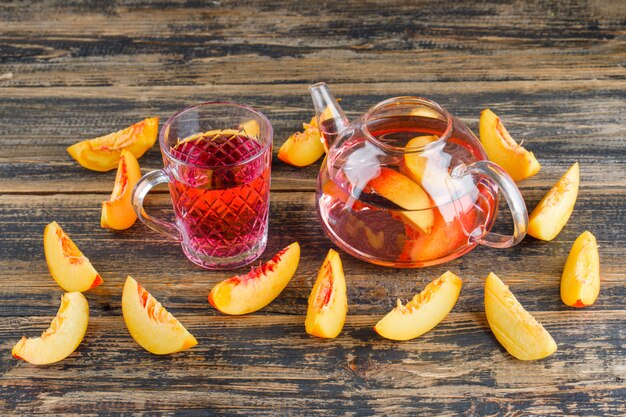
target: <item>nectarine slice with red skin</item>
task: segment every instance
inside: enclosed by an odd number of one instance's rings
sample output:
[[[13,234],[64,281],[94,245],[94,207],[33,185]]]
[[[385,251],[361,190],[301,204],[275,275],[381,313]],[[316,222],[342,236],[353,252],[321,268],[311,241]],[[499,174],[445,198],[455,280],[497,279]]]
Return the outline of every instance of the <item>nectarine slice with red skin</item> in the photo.
[[[415,227],[427,234],[431,232],[434,221],[434,214],[432,209],[432,205],[427,193],[416,183],[406,176],[395,170],[383,167],[378,176],[369,181],[368,185],[378,194],[390,201],[403,208],[405,211],[395,211],[392,213],[404,222]]]
[[[122,309],[124,320],[130,334],[136,342],[150,353],[162,355],[183,351],[197,345],[197,341],[175,317],[170,313],[146,290],[132,277],[128,275],[123,289],[122,300]]]
[[[127,150],[123,150],[120,157],[114,188],[109,201],[102,202],[101,227],[117,230],[124,230],[130,228],[135,222],[137,218],[131,203],[132,192],[134,187],[141,177],[141,171],[137,160],[133,154]]]
[[[68,292],[61,297],[61,304],[57,314],[46,331],[38,338],[28,338],[24,337],[12,348],[12,355],[17,359],[21,359],[32,364],[39,365],[49,364],[61,361],[73,353],[80,344],[86,332],[89,316],[89,307],[86,299],[81,292]]]
[[[486,109],[481,112],[479,128],[480,132],[480,141],[484,148],[490,160],[498,164],[517,182],[530,177],[538,173],[540,169],[540,165],[532,152],[529,152],[514,140],[502,124],[500,118],[488,109]]]
[[[600,279],[599,256],[597,242],[595,237],[590,231],[585,231],[576,239],[569,253],[562,275],[560,286],[560,292],[562,301],[567,305],[573,307],[585,307],[593,304],[599,295],[600,287]]]
[[[117,167],[121,154],[122,150],[126,149],[131,152],[136,158],[140,158],[155,142],[158,134],[158,118],[147,118],[142,121],[134,124],[126,128],[104,136],[82,141],[67,148],[68,153],[81,165],[86,168],[91,170],[104,172],[109,171]]]
[[[81,292],[94,288],[103,283],[103,280],[87,258],[83,254],[69,237],[55,221],[47,225],[44,231],[44,252],[49,271],[52,276],[61,288],[71,292],[76,291]]]
[[[298,243],[294,242],[279,252],[269,261],[264,264],[254,268],[247,274],[232,277],[217,284],[213,287],[208,297],[209,304],[224,314],[235,315],[247,314],[261,309],[269,304],[282,292],[296,272],[300,257],[300,247]]]
[[[486,316],[490,327],[496,338],[511,355],[520,360],[537,360],[549,356],[557,350],[557,346],[554,340],[541,324],[529,313],[524,309],[506,285],[493,272],[486,278],[484,299]]]
[[[286,140],[280,148],[277,155],[280,160],[293,166],[302,167],[310,165],[317,161],[325,152],[321,137],[321,132],[317,125],[316,117],[314,117],[309,124],[304,123],[303,126],[304,131],[295,133]]]
[[[377,323],[374,329],[380,336],[392,340],[403,341],[416,338],[431,330],[444,319],[455,305],[462,287],[462,280],[452,272],[448,271],[430,283],[410,301],[405,306],[398,298],[397,306]]]
[[[577,198],[579,186],[579,166],[576,161],[568,170],[548,192],[533,210],[529,217],[529,223],[527,233],[535,238],[547,241],[553,240],[561,231],[569,219],[573,211]]]
[[[338,336],[344,326],[348,308],[346,283],[341,261],[339,254],[331,248],[319,271],[317,279],[309,297],[307,315],[305,321],[305,328],[307,333],[313,336],[324,338],[334,338]]]

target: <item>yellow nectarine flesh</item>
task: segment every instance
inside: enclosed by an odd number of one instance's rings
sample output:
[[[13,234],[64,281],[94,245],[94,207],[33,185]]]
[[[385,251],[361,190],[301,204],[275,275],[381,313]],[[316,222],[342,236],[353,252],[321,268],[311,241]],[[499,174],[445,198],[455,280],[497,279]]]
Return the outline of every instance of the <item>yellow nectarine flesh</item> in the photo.
[[[585,307],[593,304],[599,295],[600,283],[599,256],[597,242],[595,237],[592,233],[585,231],[576,239],[571,249],[563,271],[560,286],[561,299],[566,305],[574,307]]]
[[[377,323],[374,329],[380,336],[388,339],[401,341],[408,340],[418,337],[429,331],[439,324],[448,314],[455,305],[460,293],[462,285],[462,280],[452,272],[448,271],[427,285],[424,289],[405,305],[398,299],[397,306]]]
[[[175,317],[170,313],[146,290],[132,277],[128,275],[123,289],[122,300],[122,309],[124,320],[130,334],[136,342],[149,352],[159,355],[169,354],[185,350],[197,345],[197,341]]]
[[[490,160],[501,166],[515,181],[519,181],[537,174],[540,169],[540,165],[532,152],[529,152],[514,140],[502,124],[500,118],[489,109],[485,109],[481,113],[479,126],[480,136],[480,140]]]
[[[310,165],[317,161],[324,153],[324,147],[321,138],[321,133],[317,125],[315,116],[309,124],[303,123],[304,131],[295,133],[286,140],[280,148],[277,157],[284,162],[298,167],[302,167]]]
[[[579,178],[579,165],[575,162],[569,169],[548,192],[534,209],[529,217],[528,234],[538,239],[549,241],[555,238],[563,228],[572,214],[578,193],[580,179]]]
[[[241,124],[240,129],[246,136],[258,139],[260,136],[260,127],[257,121],[253,119],[251,119]]]
[[[54,363],[64,359],[74,352],[81,342],[86,332],[89,318],[89,307],[86,299],[81,292],[68,292],[61,297],[61,304],[57,314],[46,331],[38,338],[28,338],[24,337],[12,348],[12,355],[16,358],[37,365],[42,365]]]
[[[121,154],[122,150],[126,149],[131,152],[136,158],[140,158],[155,142],[158,134],[158,118],[147,118],[142,121],[134,124],[126,128],[104,136],[79,142],[67,148],[68,153],[81,165],[86,168],[91,170],[104,172],[109,171],[117,167]]]
[[[406,145],[406,151],[404,155],[404,161],[405,173],[410,179],[419,184],[422,184],[422,179],[427,169],[428,163],[430,158],[435,158],[435,155],[426,154],[423,152],[415,151],[415,149],[422,148],[437,140],[439,136],[431,135],[419,136],[412,139]]]
[[[486,316],[490,327],[496,338],[511,355],[520,360],[535,360],[545,358],[557,350],[557,345],[551,336],[540,323],[535,320],[533,316],[524,309],[509,289],[493,272],[486,278],[484,299]]]
[[[348,308],[346,282],[340,257],[338,253],[331,248],[319,271],[317,279],[309,296],[307,313],[305,321],[305,329],[308,334],[318,337],[325,338],[334,338],[338,336],[344,325],[346,318]]]
[[[102,283],[103,280],[87,258],[83,254],[68,236],[54,220],[44,228],[44,251],[47,264],[51,275],[61,288],[67,291],[76,291],[81,292],[94,288]]]
[[[298,243],[294,242],[279,252],[269,261],[264,264],[252,269],[249,273],[224,280],[213,287],[208,297],[209,304],[224,314],[239,315],[250,313],[259,310],[272,302],[284,289],[294,275],[298,266],[300,257],[300,247]]]
[[[378,194],[390,201],[403,208],[404,210],[394,212],[402,221],[412,226],[417,228],[424,233],[429,234],[432,230],[434,222],[434,214],[431,207],[432,205],[427,193],[416,183],[406,176],[392,169],[383,167],[377,177],[369,181],[368,185]]]
[[[133,154],[127,150],[123,150],[120,157],[114,188],[109,201],[102,202],[101,227],[117,230],[122,230],[130,228],[136,221],[137,217],[132,206],[131,200],[133,188],[141,177],[140,167],[137,160]]]

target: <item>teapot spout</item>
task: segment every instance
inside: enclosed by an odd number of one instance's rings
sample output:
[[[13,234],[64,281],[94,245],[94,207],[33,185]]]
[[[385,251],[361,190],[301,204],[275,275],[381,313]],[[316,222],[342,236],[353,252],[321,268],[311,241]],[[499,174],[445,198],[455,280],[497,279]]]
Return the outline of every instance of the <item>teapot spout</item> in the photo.
[[[324,82],[320,82],[309,87],[310,92],[316,112],[318,126],[322,135],[322,141],[327,152],[329,147],[339,134],[349,126],[349,122],[345,114],[326,84]]]

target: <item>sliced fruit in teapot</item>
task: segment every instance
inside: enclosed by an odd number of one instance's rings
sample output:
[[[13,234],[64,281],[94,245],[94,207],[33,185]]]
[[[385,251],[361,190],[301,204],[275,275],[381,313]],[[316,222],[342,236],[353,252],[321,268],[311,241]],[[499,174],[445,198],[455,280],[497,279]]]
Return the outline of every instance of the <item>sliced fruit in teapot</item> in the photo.
[[[549,241],[555,238],[563,228],[572,214],[578,193],[580,179],[579,178],[579,166],[576,162],[568,170],[548,192],[533,210],[529,217],[528,234],[538,239]]]
[[[408,340],[418,337],[431,330],[444,319],[455,305],[460,293],[462,285],[462,280],[452,272],[448,271],[427,285],[424,290],[417,294],[405,306],[398,298],[397,306],[377,323],[374,329],[379,335],[388,339],[401,341]]]
[[[305,323],[306,332],[311,335],[323,338],[334,338],[339,335],[344,325],[348,309],[346,283],[340,256],[337,252],[331,249],[328,253],[318,273],[318,276],[308,300],[308,308]]]
[[[576,239],[571,249],[563,271],[560,286],[561,299],[566,305],[574,307],[585,307],[593,304],[598,296],[600,288],[600,281],[599,258],[597,242],[595,237],[592,233],[585,231]]]
[[[234,276],[219,283],[213,287],[208,297],[209,304],[224,314],[239,315],[250,313],[261,309],[273,301],[284,289],[294,275],[298,266],[300,257],[300,247],[298,243],[294,242],[279,252],[268,262],[253,269],[245,275]]]
[[[554,340],[541,324],[529,313],[524,309],[509,289],[494,273],[490,273],[486,280],[484,298],[486,316],[490,327],[496,338],[511,355],[521,360],[535,360],[547,357],[557,350],[557,346]]]
[[[160,355],[182,351],[197,345],[197,341],[175,317],[170,313],[146,290],[132,277],[128,275],[123,289],[122,300],[122,309],[124,320],[130,334],[136,342],[149,352]]]
[[[537,174],[540,169],[540,165],[532,152],[529,152],[514,140],[502,124],[500,118],[488,108],[481,112],[479,129],[480,133],[480,140],[490,160],[501,166],[515,181],[519,181]]]
[[[158,118],[147,118],[142,121],[134,124],[126,128],[110,134],[92,139],[85,140],[75,144],[67,148],[68,153],[81,165],[88,169],[96,171],[109,171],[117,167],[123,149],[128,149],[136,158],[140,158],[155,142],[158,134]]]
[[[383,167],[378,176],[369,181],[368,185],[378,194],[405,210],[397,210],[393,213],[404,222],[417,228],[425,234],[431,233],[434,222],[434,215],[431,202],[427,193],[416,183],[406,176],[395,170]]]
[[[425,135],[416,137],[407,142],[404,157],[403,173],[415,182],[422,185],[422,180],[429,164],[429,160],[436,159],[436,154],[426,154],[423,152],[417,152],[415,150],[426,146],[437,140],[439,137],[435,135]],[[447,174],[447,170],[445,170],[445,174]],[[430,164],[433,165],[434,161]]]
[[[54,220],[44,228],[44,251],[47,264],[51,275],[61,288],[67,291],[77,291],[81,292],[94,288],[103,283],[103,280],[87,258],[83,254],[69,237]]]
[[[81,342],[86,332],[89,319],[89,307],[86,299],[81,292],[67,292],[62,297],[60,306],[56,316],[51,323],[49,327],[40,337],[34,338],[23,337],[12,349],[12,354],[15,358],[24,360],[32,364],[41,365],[54,363],[64,359],[74,352]]]
[[[314,116],[309,124],[303,123],[304,132],[296,132],[285,141],[278,151],[278,158],[284,162],[295,166],[302,167],[310,165],[317,161],[324,153],[324,147],[321,138],[321,133],[317,123],[317,118]]]
[[[120,157],[115,183],[110,199],[102,203],[101,223],[101,227],[119,230],[129,229],[135,222],[137,218],[132,206],[131,199],[132,192],[134,187],[141,177],[140,167],[137,160],[133,154],[127,150],[123,150]]]

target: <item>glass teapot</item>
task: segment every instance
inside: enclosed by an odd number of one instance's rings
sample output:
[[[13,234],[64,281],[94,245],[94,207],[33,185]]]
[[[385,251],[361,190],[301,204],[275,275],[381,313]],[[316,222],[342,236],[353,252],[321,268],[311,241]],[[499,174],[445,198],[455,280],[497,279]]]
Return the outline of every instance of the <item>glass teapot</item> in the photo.
[[[478,139],[464,124],[435,102],[419,97],[405,96],[388,99],[377,104],[351,124],[324,82],[309,87],[327,154],[318,178],[317,189],[317,208],[321,223],[330,239],[346,252],[362,260],[383,266],[416,268],[443,263],[461,256],[480,244],[501,249],[515,245],[525,237],[528,223],[528,214],[523,198],[513,180],[501,167],[489,161]],[[498,191],[504,196],[513,218],[513,235],[506,235],[490,232],[496,217],[499,199]]]

